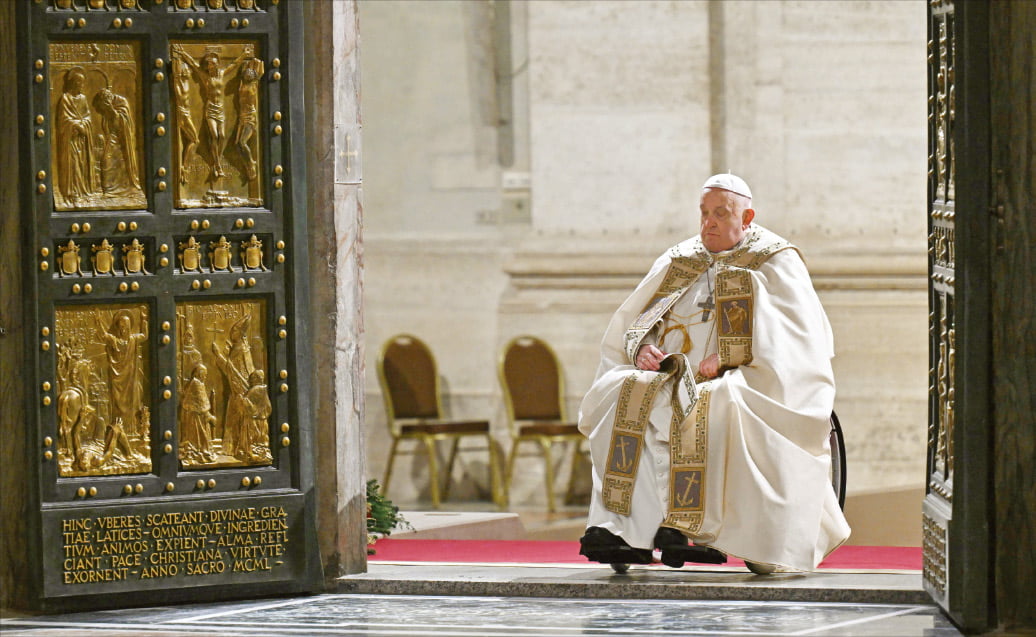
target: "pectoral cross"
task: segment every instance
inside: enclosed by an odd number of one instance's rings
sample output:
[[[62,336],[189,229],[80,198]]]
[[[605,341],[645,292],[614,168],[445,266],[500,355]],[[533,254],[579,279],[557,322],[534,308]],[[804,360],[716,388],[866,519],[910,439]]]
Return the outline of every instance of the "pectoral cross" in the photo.
[[[703,321],[709,321],[711,313],[716,307],[711,294],[710,294],[708,298],[703,302],[697,304],[697,306],[703,310]]]

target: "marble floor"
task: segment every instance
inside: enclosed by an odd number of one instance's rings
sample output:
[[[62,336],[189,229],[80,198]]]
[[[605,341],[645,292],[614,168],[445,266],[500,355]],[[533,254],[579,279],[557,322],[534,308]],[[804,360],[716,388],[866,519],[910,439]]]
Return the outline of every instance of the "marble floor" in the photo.
[[[102,635],[264,637],[309,635],[534,637],[540,636],[789,635],[849,635],[895,637],[962,635],[929,600],[916,571],[833,571],[758,577],[742,569],[693,565],[677,570],[657,566],[633,567],[628,574],[618,575],[605,565],[399,563],[371,562],[367,572],[339,579],[336,593],[302,597],[191,604],[56,615],[29,615],[0,610],[0,632],[5,637],[94,637]],[[521,511],[522,539],[578,539],[585,522],[585,512],[564,510],[556,513]]]
[[[804,602],[763,602],[620,599],[574,599],[509,597],[328,594],[314,596],[41,616],[20,616],[7,613],[0,620],[0,629],[6,637],[89,637],[103,635],[140,635],[154,637],[217,635],[222,637],[323,635],[360,636],[465,636],[494,637],[559,636],[763,635],[778,636],[808,635],[913,636],[947,637],[961,634],[930,604],[863,604]]]

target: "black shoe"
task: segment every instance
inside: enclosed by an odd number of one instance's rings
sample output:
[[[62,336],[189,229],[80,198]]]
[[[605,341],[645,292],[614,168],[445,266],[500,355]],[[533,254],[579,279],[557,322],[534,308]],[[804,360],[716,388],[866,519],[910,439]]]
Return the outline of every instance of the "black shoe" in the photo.
[[[647,549],[640,549],[632,547],[621,538],[600,527],[589,527],[580,541],[581,546],[580,553],[592,561],[611,564],[649,564],[653,562],[651,551]]]
[[[710,547],[694,545],[690,545],[687,537],[677,530],[669,527],[660,527],[654,538],[654,546],[661,550],[661,560],[663,564],[672,568],[680,568],[687,562],[721,564],[727,561],[726,556],[721,552]]]
[[[676,529],[669,527],[660,527],[656,533],[653,542],[655,548],[662,550],[669,548],[676,548],[689,546],[689,539]]]
[[[660,527],[656,533],[654,540],[654,547],[661,551],[661,560],[663,564],[672,568],[681,568],[687,560],[685,555],[689,545],[688,538],[676,529],[665,527]]]

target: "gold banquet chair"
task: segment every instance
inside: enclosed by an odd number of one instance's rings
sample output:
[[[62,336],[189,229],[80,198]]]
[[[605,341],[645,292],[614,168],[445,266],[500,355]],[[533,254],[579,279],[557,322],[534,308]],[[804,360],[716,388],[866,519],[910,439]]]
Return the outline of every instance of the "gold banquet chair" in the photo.
[[[431,496],[433,507],[438,508],[441,500],[448,498],[452,472],[461,439],[465,437],[479,437],[485,440],[489,456],[490,481],[493,502],[502,507],[504,500],[500,484],[500,471],[488,420],[461,421],[444,419],[440,393],[439,378],[434,357],[426,344],[417,337],[407,334],[400,334],[388,339],[383,345],[378,357],[378,373],[384,399],[389,428],[393,438],[382,490],[387,493],[391,475],[397,453],[425,453],[428,458]],[[446,468],[445,485],[441,499],[437,442],[446,440],[453,441]],[[414,440],[419,443],[413,450],[401,452],[398,445],[405,440]]]
[[[566,421],[563,374],[555,353],[547,343],[535,337],[526,335],[517,337],[508,342],[501,353],[498,370],[506,405],[512,439],[512,444],[505,477],[505,486],[510,487],[519,446],[530,442],[539,445],[545,464],[547,505],[550,512],[556,511],[554,488],[554,464],[552,450],[556,443],[572,443],[572,467],[566,493],[566,503],[572,499],[576,470],[584,436],[578,431],[576,423]]]

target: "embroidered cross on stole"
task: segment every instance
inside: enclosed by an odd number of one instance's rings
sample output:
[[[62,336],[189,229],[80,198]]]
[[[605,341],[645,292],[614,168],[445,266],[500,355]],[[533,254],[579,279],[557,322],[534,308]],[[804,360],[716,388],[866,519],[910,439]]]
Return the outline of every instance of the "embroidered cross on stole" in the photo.
[[[629,373],[620,390],[602,492],[605,508],[617,514],[630,515],[635,481],[651,408],[658,392],[666,382],[676,378],[686,389],[686,403],[680,399],[678,387],[672,393],[672,419],[670,425],[670,477],[668,510],[664,525],[682,529],[693,535],[699,531],[704,520],[710,383],[688,367],[684,355],[672,354],[665,358],[658,372],[635,369]],[[752,323],[754,308],[754,294],[751,273],[775,253],[793,246],[776,235],[753,225],[738,248],[716,260],[717,264],[715,315],[721,370],[751,363],[752,358]],[[670,253],[672,261],[656,293],[624,335],[628,360],[634,360],[644,337],[658,324],[673,305],[713,263],[713,257],[698,240],[683,248],[676,246]]]

